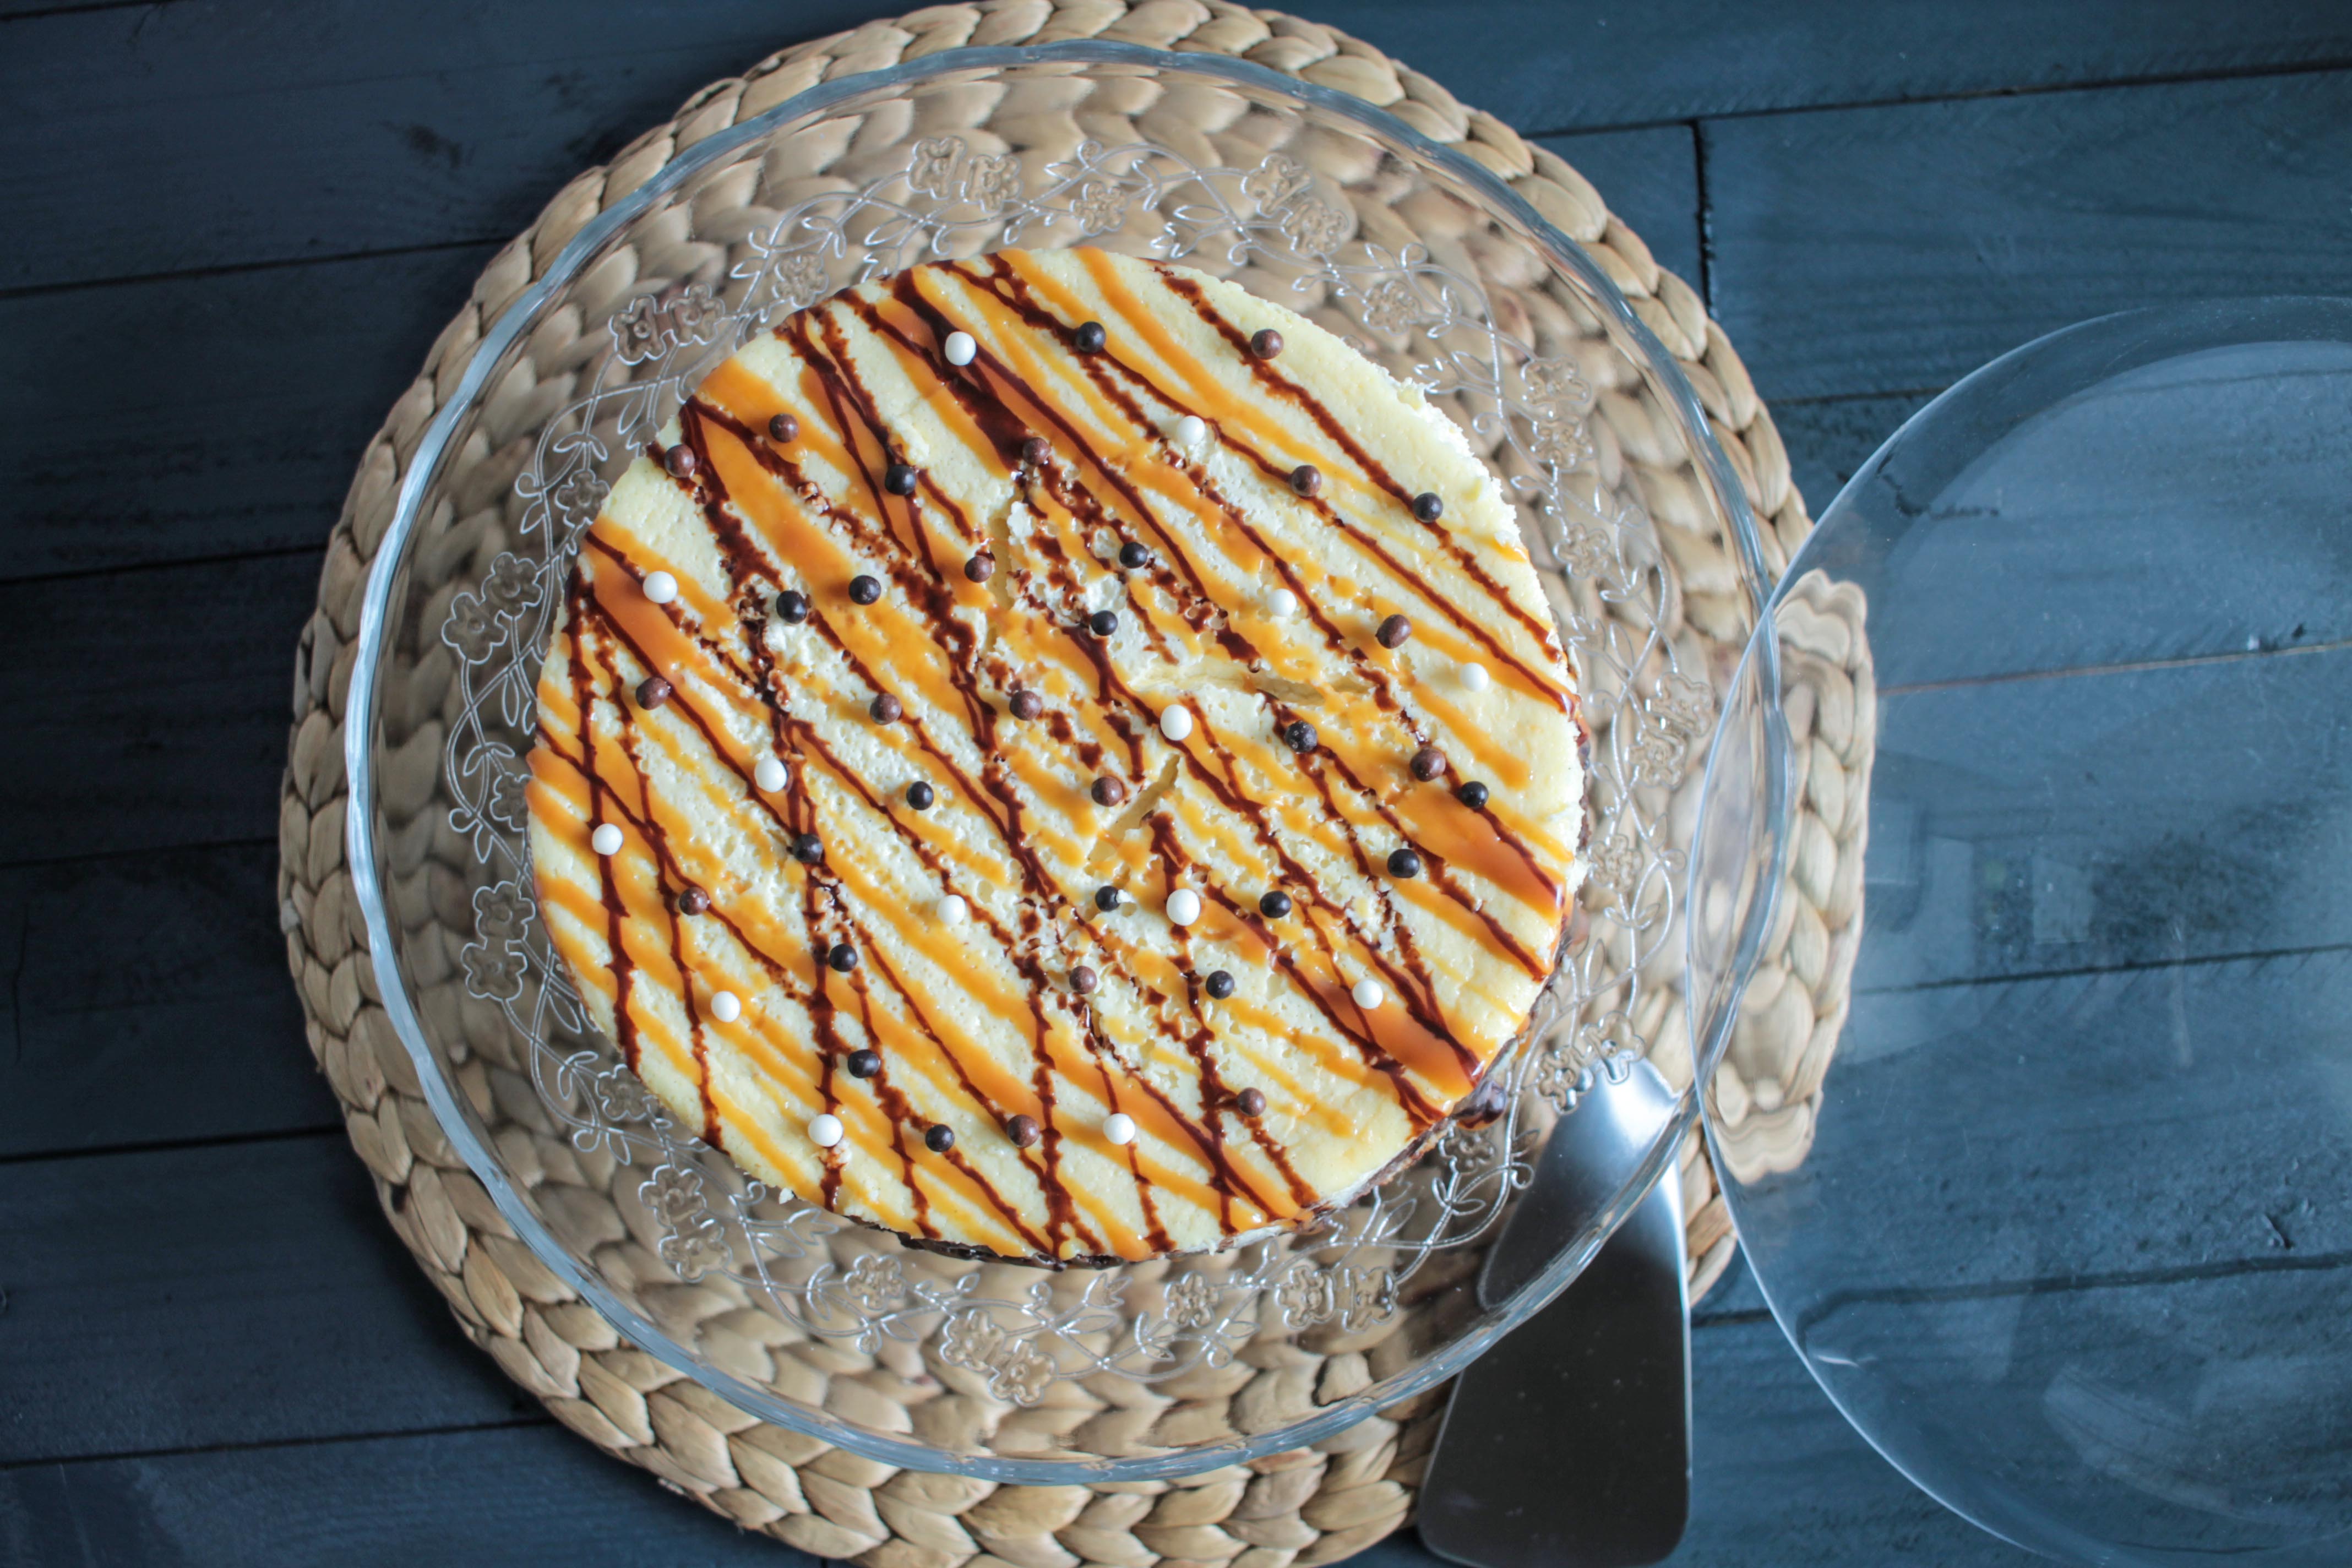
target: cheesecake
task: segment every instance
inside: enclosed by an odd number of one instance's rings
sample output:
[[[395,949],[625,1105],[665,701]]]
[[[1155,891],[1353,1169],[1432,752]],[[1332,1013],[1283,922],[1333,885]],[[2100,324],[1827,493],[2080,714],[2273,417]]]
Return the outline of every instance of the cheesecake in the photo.
[[[1081,248],[930,263],[839,293],[760,332],[705,379],[616,481],[583,539],[541,679],[529,799],[537,909],[588,1014],[652,1093],[752,1177],[832,1211],[955,1255],[1096,1264],[1214,1249],[1308,1223],[1410,1161],[1521,1034],[1556,962],[1584,864],[1577,682],[1503,489],[1453,422],[1337,336],[1280,305],[1188,268]]]

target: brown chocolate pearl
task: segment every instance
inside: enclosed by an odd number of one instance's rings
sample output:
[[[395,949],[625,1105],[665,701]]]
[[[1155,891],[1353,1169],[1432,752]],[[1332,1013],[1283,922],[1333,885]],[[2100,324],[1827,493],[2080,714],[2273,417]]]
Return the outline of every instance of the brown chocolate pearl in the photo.
[[[698,466],[698,455],[689,447],[681,444],[668,447],[664,455],[664,466],[672,476],[681,478],[691,476]]]
[[[984,553],[975,553],[968,559],[963,567],[963,574],[969,581],[975,583],[984,583],[993,575],[995,564],[992,557]]]
[[[1090,994],[1097,989],[1099,983],[1098,974],[1092,967],[1081,964],[1074,967],[1069,973],[1069,984],[1073,991],[1081,995]]]
[[[859,574],[853,577],[846,591],[853,603],[862,605],[870,605],[878,601],[883,592],[883,586],[879,580],[868,574]]]
[[[673,685],[660,675],[650,676],[637,686],[635,696],[640,706],[646,709],[657,708],[669,701],[675,694]]]
[[[943,1124],[934,1124],[927,1130],[924,1135],[925,1145],[931,1152],[945,1154],[953,1148],[955,1143],[955,1135],[953,1130]]]
[[[1284,347],[1284,341],[1279,331],[1270,328],[1260,330],[1250,338],[1250,350],[1257,359],[1269,360],[1280,354]]]
[[[1015,1114],[1005,1122],[1005,1132],[1010,1142],[1017,1148],[1026,1149],[1036,1144],[1042,1136],[1040,1126],[1034,1119],[1025,1114]]]
[[[876,697],[869,706],[869,711],[873,719],[881,723],[895,723],[903,715],[903,708],[900,700],[893,695],[886,692]]]
[[[1034,720],[1044,712],[1043,699],[1034,690],[1021,689],[1011,693],[1010,710],[1014,717],[1023,720]]]
[[[1424,747],[1414,753],[1410,763],[1411,772],[1418,781],[1430,782],[1443,775],[1448,770],[1448,761],[1443,752],[1433,747]]]
[[[1079,352],[1091,354],[1101,352],[1107,343],[1107,331],[1101,322],[1090,321],[1079,325],[1075,335],[1075,343]]]
[[[676,897],[676,908],[682,915],[694,916],[706,912],[711,906],[709,895],[698,886],[688,885],[679,889]]]
[[[1237,1107],[1244,1116],[1255,1119],[1263,1114],[1266,1108],[1266,1099],[1262,1090],[1255,1087],[1242,1089],[1236,1099]]]
[[[856,969],[858,963],[858,955],[856,949],[847,943],[834,944],[826,955],[827,965],[836,973],[846,973]]]
[[[1033,468],[1043,464],[1050,455],[1050,443],[1042,436],[1031,436],[1024,440],[1021,448],[1023,460]]]
[[[1414,497],[1411,505],[1415,517],[1424,522],[1435,522],[1443,516],[1444,505],[1442,499],[1433,492],[1422,492]]]
[[[1123,782],[1112,776],[1102,776],[1095,781],[1090,791],[1092,798],[1097,805],[1108,807],[1121,805],[1127,797],[1128,790]]]
[[[795,439],[799,432],[799,422],[795,416],[788,413],[779,413],[772,417],[767,427],[772,439],[780,443],[788,443]]]
[[[845,1061],[845,1068],[852,1077],[860,1079],[867,1079],[876,1076],[880,1070],[882,1063],[879,1053],[867,1047],[850,1053]]]
[[[1392,614],[1381,622],[1376,632],[1376,639],[1383,647],[1392,649],[1401,646],[1412,637],[1412,625],[1403,616]]]
[[[1312,465],[1299,465],[1288,477],[1289,487],[1300,497],[1313,497],[1319,493],[1323,485],[1323,478],[1319,470]]]

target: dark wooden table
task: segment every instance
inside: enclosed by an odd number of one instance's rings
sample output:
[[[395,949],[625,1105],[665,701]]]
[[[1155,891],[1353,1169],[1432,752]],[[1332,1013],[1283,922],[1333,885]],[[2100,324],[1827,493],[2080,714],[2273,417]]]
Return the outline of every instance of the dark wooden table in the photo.
[[[784,44],[905,8],[890,0],[334,4],[188,0],[159,5],[0,0],[0,627],[11,728],[0,759],[0,1563],[778,1563],[785,1558],[565,1435],[464,1341],[385,1226],[304,1050],[276,925],[271,874],[292,650],[352,461],[484,261],[579,165],[603,158],[699,85]],[[1705,298],[1746,355],[1816,508],[1901,418],[1979,362],[2070,321],[2145,302],[2269,292],[2352,292],[2352,9],[2338,0],[1645,1],[1298,0],[1558,148]],[[1874,1457],[1808,1381],[1746,1280],[1734,1275],[1697,1316],[1695,1517],[1680,1561],[1720,1564],[2031,1562],[1945,1513]],[[1359,1561],[1430,1563],[1407,1536]]]

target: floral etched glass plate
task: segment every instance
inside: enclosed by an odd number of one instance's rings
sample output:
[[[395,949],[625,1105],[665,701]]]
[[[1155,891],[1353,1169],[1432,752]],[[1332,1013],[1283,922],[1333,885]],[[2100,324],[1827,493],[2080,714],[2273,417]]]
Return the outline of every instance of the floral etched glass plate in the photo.
[[[1139,1479],[1187,1473],[1327,1437],[1448,1374],[1559,1289],[1679,1150],[1690,1125],[1693,1046],[1719,1031],[1685,1010],[1691,931],[1681,911],[1706,738],[1760,598],[1757,537],[1736,479],[1674,363],[1585,255],[1485,172],[1360,102],[1218,58],[1076,44],[951,53],[823,86],[697,145],[578,234],[489,332],[416,452],[368,588],[347,726],[352,861],[381,992],[445,1129],[522,1241],[634,1342],[756,1415],[896,1464],[1020,1481]],[[1311,1232],[1203,1258],[1060,1273],[922,1253],[754,1183],[669,1117],[588,1025],[534,913],[521,794],[536,678],[579,538],[616,474],[706,373],[754,332],[839,288],[932,258],[1085,243],[1176,261],[1234,279],[1343,333],[1461,423],[1503,479],[1584,683],[1591,741],[1591,873],[1574,937],[1522,1040],[1499,1062],[1475,1122],[1456,1123],[1420,1163]],[[1647,1057],[1683,1094],[1678,1116],[1546,1271],[1492,1310],[1472,1287],[1485,1247],[1582,1084]],[[1735,888],[1710,900],[1701,950],[1727,952],[1747,910]]]

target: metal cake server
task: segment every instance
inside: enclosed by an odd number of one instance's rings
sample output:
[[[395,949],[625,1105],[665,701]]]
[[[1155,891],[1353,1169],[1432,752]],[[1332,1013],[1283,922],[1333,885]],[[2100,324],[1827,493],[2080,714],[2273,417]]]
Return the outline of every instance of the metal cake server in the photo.
[[[1687,1293],[1680,1184],[1672,1167],[1561,1295],[1489,1350],[1458,1378],[1420,1497],[1419,1534],[1433,1552],[1476,1568],[1635,1568],[1664,1559],[1681,1540],[1688,1514],[1690,1415]],[[1548,1143],[1530,1184],[1489,1256],[1478,1281],[1482,1306],[1508,1297],[1571,1243],[1578,1227],[1654,1141],[1674,1110],[1675,1097],[1648,1064],[1637,1064],[1622,1084],[1600,1079]]]

